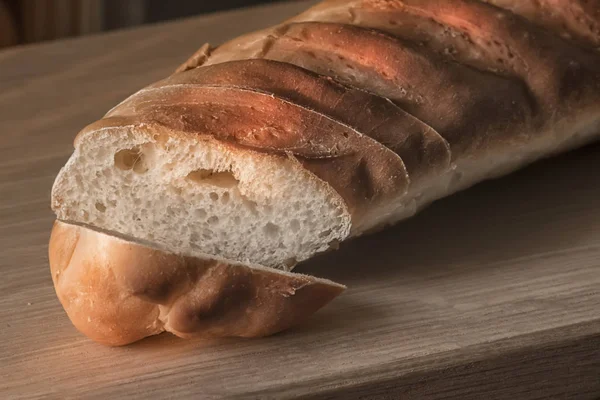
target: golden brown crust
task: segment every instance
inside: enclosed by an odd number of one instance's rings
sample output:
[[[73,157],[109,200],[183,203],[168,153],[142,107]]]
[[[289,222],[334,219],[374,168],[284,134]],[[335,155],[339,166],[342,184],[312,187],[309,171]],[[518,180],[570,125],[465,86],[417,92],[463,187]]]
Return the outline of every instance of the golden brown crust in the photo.
[[[569,80],[568,74],[574,59],[580,64],[577,73],[581,82],[594,82],[598,81],[597,57],[533,25],[509,12],[481,2],[470,0],[355,0],[351,1],[331,1],[325,2],[297,17],[292,21],[315,21],[340,23],[381,30],[397,37],[417,43],[445,58],[486,71],[508,77],[520,79],[528,86],[537,102],[549,108],[548,113],[554,112],[557,104],[574,101],[563,89],[561,83]],[[578,90],[593,90],[593,85],[579,85]],[[521,2],[532,6],[533,2]]]
[[[431,126],[447,140],[452,151],[453,158],[479,156],[484,152],[514,140],[512,136],[524,131],[535,131],[532,119],[535,112],[535,105],[524,85],[520,82],[445,61],[414,43],[406,42],[378,31],[343,24],[320,22],[302,22],[288,25],[265,37],[260,41],[241,38],[215,50],[207,61],[207,65],[215,64],[236,59],[253,58],[265,58],[291,63],[391,99],[404,109]],[[489,88],[493,88],[494,95],[490,95]]]
[[[183,73],[175,74],[149,87],[162,88],[180,85],[192,85],[196,86],[209,85],[243,88],[268,93],[335,119],[374,139],[399,155],[403,162],[410,177],[418,179],[426,175],[438,174],[449,168],[451,155],[448,143],[435,130],[406,112],[387,99],[352,87],[341,84],[328,77],[322,76],[294,65],[265,59],[254,59],[229,62],[193,69]]]
[[[573,40],[583,45],[594,48],[600,48],[600,1],[596,0],[538,0],[534,1],[514,0],[480,0],[508,10],[527,19],[532,23],[542,26],[566,39]]]
[[[453,160],[491,156],[496,152],[527,145],[575,116],[598,113],[600,86],[600,56],[558,38],[559,29],[551,24],[541,24],[552,31],[542,30],[535,24],[500,8],[474,0],[331,0],[323,2],[275,27],[239,37],[213,50],[203,65],[212,65],[231,60],[248,59],[268,59],[291,63],[390,99],[435,129],[451,144]],[[593,30],[585,18],[598,22],[598,2],[575,1],[563,9],[551,10],[561,18]],[[538,13],[548,12],[550,2],[533,2],[541,5],[532,7]],[[547,140],[567,140],[569,133],[567,129],[564,136]],[[586,18],[581,17],[580,9],[591,12]]]
[[[50,240],[49,253],[52,276],[58,297],[74,325],[83,333],[95,341],[109,345],[124,345],[164,331],[171,332],[180,337],[259,337],[273,334],[300,323],[343,291],[344,287],[335,283],[307,276],[239,265],[231,265],[213,260],[179,256],[94,231],[90,229],[57,221],[54,226]]]

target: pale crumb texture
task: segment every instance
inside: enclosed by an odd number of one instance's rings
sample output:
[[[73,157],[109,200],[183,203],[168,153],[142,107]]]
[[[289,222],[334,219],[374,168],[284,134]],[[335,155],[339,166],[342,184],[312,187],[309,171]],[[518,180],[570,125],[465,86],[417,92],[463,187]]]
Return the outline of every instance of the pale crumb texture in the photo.
[[[306,171],[295,160],[227,147],[210,140],[193,137],[166,135],[131,126],[101,130],[86,134],[77,141],[75,151],[57,178],[53,190],[53,207],[58,219],[88,225],[161,245],[176,253],[193,256],[210,255],[216,258],[289,270],[298,262],[326,249],[349,235],[350,217],[342,201],[329,186]]]

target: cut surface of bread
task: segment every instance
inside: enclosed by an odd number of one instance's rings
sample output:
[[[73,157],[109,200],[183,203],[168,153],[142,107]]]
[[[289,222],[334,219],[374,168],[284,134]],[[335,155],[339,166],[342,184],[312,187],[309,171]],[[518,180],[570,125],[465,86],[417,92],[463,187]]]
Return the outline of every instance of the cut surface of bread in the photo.
[[[224,263],[210,258],[185,257],[79,226],[56,221],[52,232],[49,247],[49,255],[52,277],[58,297],[76,328],[97,342],[109,345],[124,345],[166,331],[181,337],[259,337],[273,334],[299,324],[342,292],[346,287],[327,280],[266,268]]]
[[[53,206],[59,219],[85,224],[162,245],[176,253],[190,256],[209,254],[219,259],[288,269],[316,252],[327,250],[331,244],[344,239],[349,231],[349,216],[341,199],[330,187],[314,177],[292,158],[271,155],[225,145],[209,138],[172,134],[141,124],[112,127],[106,123],[102,128],[92,130],[78,139],[75,152],[59,175],[53,189]]]

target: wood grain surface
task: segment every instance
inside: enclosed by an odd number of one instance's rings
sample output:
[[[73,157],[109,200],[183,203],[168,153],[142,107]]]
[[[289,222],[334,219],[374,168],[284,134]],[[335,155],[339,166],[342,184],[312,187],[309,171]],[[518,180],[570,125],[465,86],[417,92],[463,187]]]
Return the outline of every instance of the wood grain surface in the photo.
[[[49,193],[54,177],[72,150],[72,140],[79,129],[94,120],[127,95],[168,74],[206,40],[216,44],[246,31],[270,25],[308,6],[304,1],[232,12],[128,31],[0,52],[0,399],[60,398],[178,398],[285,399],[291,398],[392,399],[592,399],[600,397],[600,146],[595,145],[532,166],[512,176],[484,184],[437,203],[418,216],[386,232],[346,243],[341,249],[297,268],[300,272],[315,273],[347,284],[350,289],[301,328],[260,340],[185,341],[165,334],[122,348],[107,348],[93,343],[74,330],[54,294],[47,259],[47,243],[53,215],[49,207]]]

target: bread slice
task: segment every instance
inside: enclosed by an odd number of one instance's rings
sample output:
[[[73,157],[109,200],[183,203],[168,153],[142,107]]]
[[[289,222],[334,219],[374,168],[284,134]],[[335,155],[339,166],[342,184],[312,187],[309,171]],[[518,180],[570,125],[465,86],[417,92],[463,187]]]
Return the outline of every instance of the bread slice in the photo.
[[[178,254],[197,257],[207,254],[226,262],[255,264],[288,269],[316,252],[327,250],[331,244],[343,240],[348,234],[350,226],[349,213],[339,195],[327,184],[315,177],[295,159],[284,154],[270,154],[220,142],[208,136],[189,135],[149,123],[120,118],[109,118],[91,126],[78,136],[73,155],[58,175],[52,191],[52,205],[58,219],[91,226],[154,243]]]
[[[184,257],[164,250],[83,227],[57,221],[52,231],[49,248],[49,256],[53,282],[59,299],[77,329],[95,341],[111,346],[124,345],[166,331],[181,337],[258,337],[272,334],[300,323],[342,292],[346,287],[327,280],[256,266],[229,264],[206,257]]]

